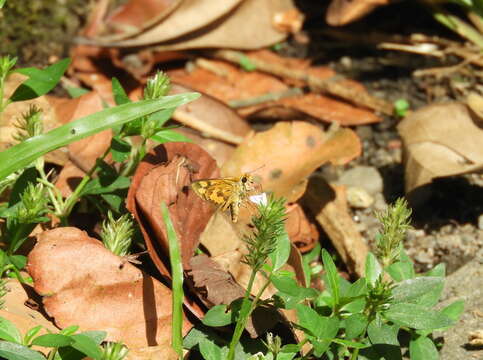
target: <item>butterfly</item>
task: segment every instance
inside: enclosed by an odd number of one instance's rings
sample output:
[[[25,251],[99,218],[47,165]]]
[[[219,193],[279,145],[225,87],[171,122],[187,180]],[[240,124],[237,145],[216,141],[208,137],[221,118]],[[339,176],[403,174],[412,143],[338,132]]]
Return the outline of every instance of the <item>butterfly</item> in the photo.
[[[191,186],[195,193],[203,199],[214,203],[222,211],[230,210],[232,223],[236,223],[238,219],[239,211],[241,205],[248,200],[250,193],[257,189],[258,185],[254,180],[253,176],[249,174],[244,174],[239,177],[233,177],[209,179],[199,180],[192,183]]]

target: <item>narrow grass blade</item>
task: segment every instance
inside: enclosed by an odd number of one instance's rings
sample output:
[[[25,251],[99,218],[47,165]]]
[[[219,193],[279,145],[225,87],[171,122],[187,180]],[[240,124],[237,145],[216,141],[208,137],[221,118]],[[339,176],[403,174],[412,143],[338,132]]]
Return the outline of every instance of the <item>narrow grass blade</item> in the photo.
[[[183,353],[182,350],[182,335],[183,313],[182,307],[184,294],[183,293],[183,270],[181,258],[181,254],[177,235],[170,218],[168,209],[165,203],[161,203],[161,210],[164,222],[166,226],[169,248],[169,252],[172,276],[172,289],[173,293],[172,308],[172,346],[182,360]]]

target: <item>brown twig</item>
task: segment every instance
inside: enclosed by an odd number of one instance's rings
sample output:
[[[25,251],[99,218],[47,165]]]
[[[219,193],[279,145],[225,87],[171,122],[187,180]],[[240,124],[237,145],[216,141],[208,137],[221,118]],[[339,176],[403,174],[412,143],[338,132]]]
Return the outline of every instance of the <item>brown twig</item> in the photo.
[[[454,73],[459,71],[468,64],[472,62],[473,58],[478,58],[483,59],[483,54],[473,54],[473,57],[465,59],[458,64],[451,66],[443,67],[429,68],[425,69],[417,70],[413,72],[413,76],[417,77],[432,76],[439,78],[447,77]]]
[[[228,102],[228,105],[233,108],[239,108],[251,106],[260,104],[272,101],[275,101],[284,98],[296,96],[303,94],[303,89],[295,87],[294,88],[290,88],[282,91],[274,92],[267,93],[259,96],[243,99],[232,100]]]
[[[365,92],[359,90],[355,91],[336,80],[332,78],[322,79],[312,76],[305,71],[294,69],[278,64],[269,63],[260,59],[250,58],[250,62],[259,70],[279,77],[299,80],[305,82],[313,91],[325,93],[339,97],[352,103],[372,109],[388,115],[393,115],[393,106],[384,100],[376,98]],[[240,52],[229,50],[217,50],[206,53],[210,56],[240,65],[240,61],[246,56]]]

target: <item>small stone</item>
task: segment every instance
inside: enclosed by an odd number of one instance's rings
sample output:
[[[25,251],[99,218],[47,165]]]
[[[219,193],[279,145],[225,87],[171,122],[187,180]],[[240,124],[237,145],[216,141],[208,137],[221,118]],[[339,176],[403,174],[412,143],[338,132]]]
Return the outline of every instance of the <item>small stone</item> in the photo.
[[[337,182],[339,184],[345,185],[348,187],[360,187],[367,191],[370,195],[374,195],[382,192],[383,188],[383,180],[379,172],[375,167],[365,166],[356,166],[344,172],[339,178]]]
[[[478,219],[478,228],[479,230],[483,230],[483,214],[479,216]]]
[[[360,208],[364,209],[370,207],[374,202],[374,198],[364,189],[360,187],[349,187],[346,191],[348,204],[353,208]]]

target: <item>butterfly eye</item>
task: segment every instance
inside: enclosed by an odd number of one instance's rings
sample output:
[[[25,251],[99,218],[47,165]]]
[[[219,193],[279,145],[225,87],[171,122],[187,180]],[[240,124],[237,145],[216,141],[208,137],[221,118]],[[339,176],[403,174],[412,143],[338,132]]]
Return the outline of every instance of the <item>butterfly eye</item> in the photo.
[[[248,178],[244,176],[245,177],[242,177],[241,181],[243,182],[241,183],[246,183],[248,179],[246,179]]]

